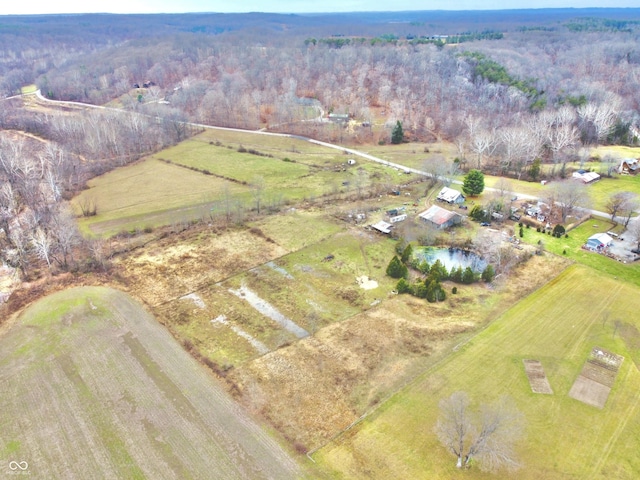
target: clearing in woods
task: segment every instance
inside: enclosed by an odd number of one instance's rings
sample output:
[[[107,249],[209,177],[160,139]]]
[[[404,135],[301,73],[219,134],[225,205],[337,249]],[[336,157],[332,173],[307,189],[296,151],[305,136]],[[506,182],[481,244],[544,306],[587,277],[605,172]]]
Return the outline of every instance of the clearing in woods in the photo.
[[[192,478],[260,478],[297,479],[305,476],[297,463],[218,386],[203,367],[192,358],[149,313],[124,293],[101,287],[81,287],[64,291],[45,298],[28,308],[13,327],[0,338],[0,474],[10,474],[9,462],[27,462],[29,473],[37,478],[174,478],[182,480]]]

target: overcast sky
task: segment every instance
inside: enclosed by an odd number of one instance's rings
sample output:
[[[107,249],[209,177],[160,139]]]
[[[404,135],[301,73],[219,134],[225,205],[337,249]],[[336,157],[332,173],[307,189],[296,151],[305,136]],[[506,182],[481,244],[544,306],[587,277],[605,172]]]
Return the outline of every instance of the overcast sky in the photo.
[[[1,0],[0,15],[13,14],[87,13],[92,12],[121,13],[170,13],[193,12],[261,12],[294,13],[364,11],[439,10],[517,9],[522,8],[559,8],[572,7],[576,8],[595,7],[640,7],[640,0],[468,0],[396,0],[376,2],[369,0],[182,0],[31,0],[21,1]]]

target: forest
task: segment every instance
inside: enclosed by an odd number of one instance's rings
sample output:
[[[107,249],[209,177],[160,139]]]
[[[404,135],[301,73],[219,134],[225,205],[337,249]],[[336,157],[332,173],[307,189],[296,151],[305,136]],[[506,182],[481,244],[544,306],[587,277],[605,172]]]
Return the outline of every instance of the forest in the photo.
[[[4,131],[25,131],[33,137],[13,138],[6,132],[0,145],[0,174],[4,180],[0,197],[0,227],[13,248],[7,258],[13,266],[27,267],[26,246],[60,243],[58,258],[41,258],[67,266],[71,239],[49,238],[47,225],[68,220],[63,202],[82,189],[90,178],[176,143],[195,132],[182,122],[292,133],[348,145],[389,143],[393,126],[402,124],[405,142],[447,141],[456,145],[456,162],[462,172],[471,168],[524,180],[566,175],[564,164],[575,160],[588,167],[588,147],[597,144],[636,145],[640,134],[640,9],[561,9],[488,12],[417,12],[317,15],[236,14],[17,16],[0,17],[0,96],[6,98],[0,112],[0,126]],[[49,99],[91,103],[127,111],[126,115],[108,109],[70,114],[26,109],[15,95],[32,83]],[[347,122],[328,122],[330,114],[341,114]]]

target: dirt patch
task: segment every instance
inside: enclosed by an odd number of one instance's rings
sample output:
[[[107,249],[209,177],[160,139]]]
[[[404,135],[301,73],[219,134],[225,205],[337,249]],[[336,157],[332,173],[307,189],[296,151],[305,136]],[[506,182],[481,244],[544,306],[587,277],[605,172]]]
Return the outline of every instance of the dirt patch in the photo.
[[[356,278],[356,280],[361,289],[367,290],[371,290],[377,288],[379,286],[377,281],[373,280],[372,280],[367,276],[361,276]]]
[[[596,346],[591,352],[589,357],[585,363],[581,372],[572,386],[569,396],[582,402],[596,407],[602,409],[605,405],[614,382],[619,368],[624,358],[618,355],[607,351]]]
[[[554,394],[545,373],[542,364],[537,360],[531,360],[525,359],[523,361],[526,375],[529,381],[531,388],[534,393],[547,394]]]

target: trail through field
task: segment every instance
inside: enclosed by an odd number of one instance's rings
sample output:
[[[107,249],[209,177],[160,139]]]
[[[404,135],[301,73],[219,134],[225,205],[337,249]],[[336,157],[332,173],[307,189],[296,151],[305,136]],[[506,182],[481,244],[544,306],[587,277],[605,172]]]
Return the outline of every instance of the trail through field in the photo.
[[[205,478],[243,479],[297,479],[304,476],[296,462],[247,414],[150,314],[125,294],[110,289],[85,287],[67,290],[48,297],[30,307],[21,318],[0,340],[0,469],[0,477],[10,462],[26,462],[33,478],[91,479],[98,478],[200,479]]]

